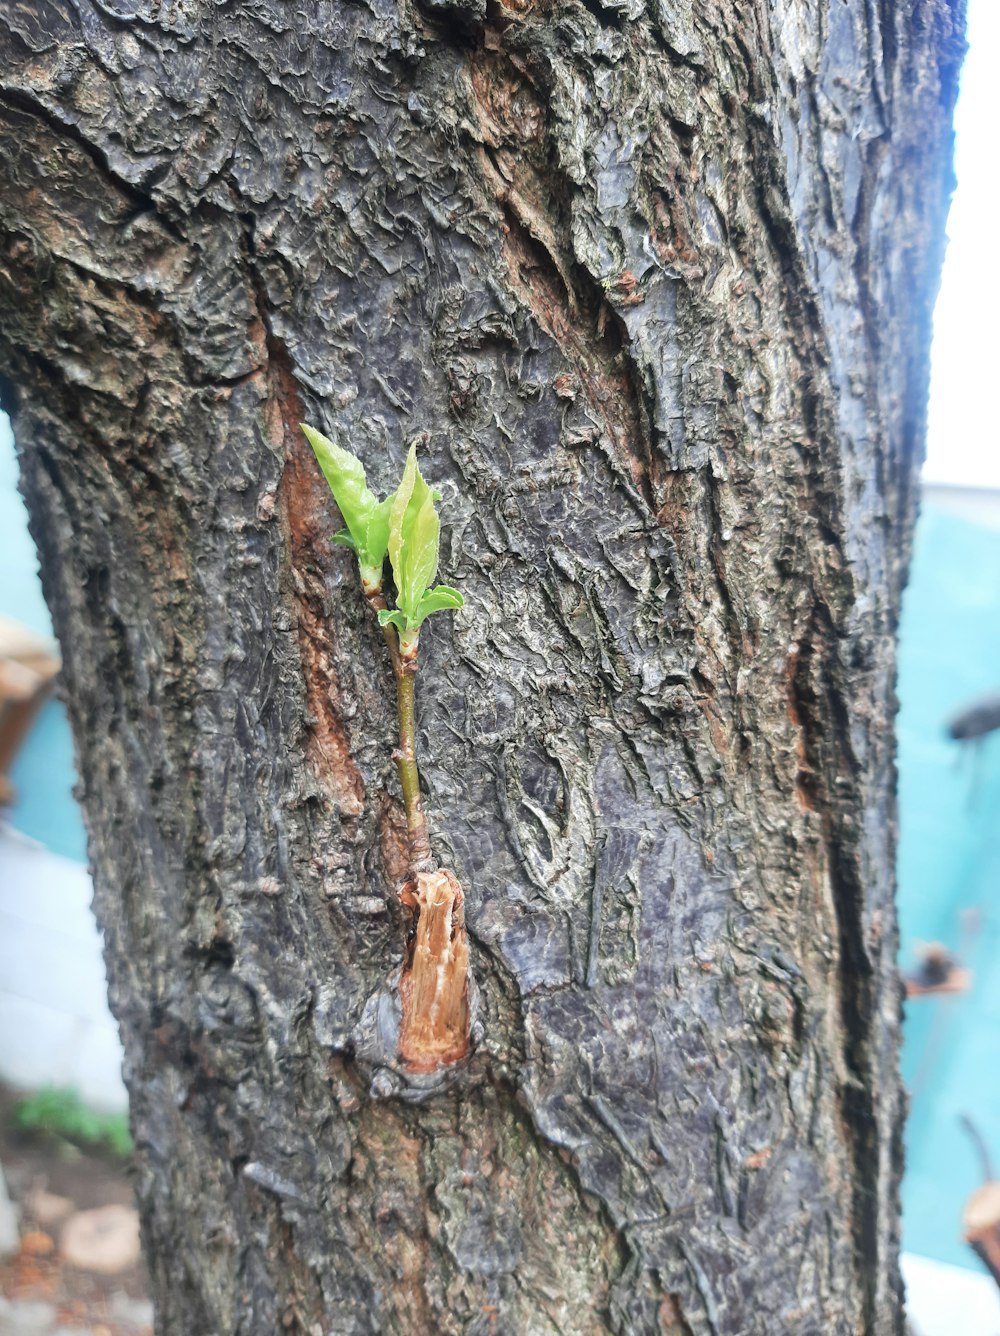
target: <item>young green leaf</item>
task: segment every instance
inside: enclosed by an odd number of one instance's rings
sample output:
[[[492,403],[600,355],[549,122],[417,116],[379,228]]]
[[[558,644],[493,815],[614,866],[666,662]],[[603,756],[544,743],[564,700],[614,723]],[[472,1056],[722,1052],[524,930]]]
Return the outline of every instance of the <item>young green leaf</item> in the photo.
[[[429,487],[420,473],[416,459],[416,446],[411,446],[401,482],[392,500],[389,519],[388,550],[397,591],[396,610],[379,614],[381,625],[394,625],[399,632],[400,651],[404,658],[415,655],[419,628],[426,617],[436,611],[459,608],[464,605],[463,595],[448,586],[430,587],[437,573],[439,557],[440,523],[435,504],[441,495]]]
[[[414,444],[409,451],[400,484],[393,498],[390,514],[388,549],[397,592],[397,604],[405,611],[411,607],[411,586],[412,546],[410,541],[417,513],[430,496],[430,490],[420,474],[416,461],[416,448]]]
[[[299,424],[312,448],[344,519],[346,527],[356,544],[365,542],[367,518],[376,501],[367,487],[364,468],[357,458],[306,424]]]
[[[381,568],[388,550],[390,513],[394,497],[391,495],[383,501],[376,504],[369,514],[366,531],[366,550]]]
[[[404,608],[409,615],[415,615],[421,599],[437,574],[439,556],[440,522],[432,497],[429,493],[416,513],[407,543],[409,549],[406,573],[407,584]]]
[[[459,609],[463,607],[465,601],[463,595],[458,591],[448,586],[439,585],[433,589],[427,591],[422,597],[418,606],[418,618],[420,622],[432,613],[441,610]]]
[[[333,541],[350,547],[357,553],[364,589],[368,592],[376,592],[381,588],[383,567],[388,545],[389,515],[392,503],[391,497],[380,503],[367,486],[364,468],[357,458],[306,424],[299,424],[313,450],[345,522],[345,529],[335,535]]]
[[[385,609],[377,611],[378,621],[380,626],[391,625],[395,626],[398,630],[402,631],[406,629],[406,619],[405,614],[398,610],[392,610]]]

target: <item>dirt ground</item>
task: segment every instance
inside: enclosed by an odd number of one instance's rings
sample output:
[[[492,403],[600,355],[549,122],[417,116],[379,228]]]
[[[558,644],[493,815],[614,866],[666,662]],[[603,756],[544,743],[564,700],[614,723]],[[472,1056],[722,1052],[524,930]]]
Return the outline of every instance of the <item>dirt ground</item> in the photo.
[[[68,1330],[93,1336],[151,1336],[152,1330],[144,1269],[141,1262],[106,1276],[70,1265],[60,1254],[60,1233],[75,1213],[112,1205],[134,1208],[128,1163],[97,1152],[80,1149],[47,1133],[25,1132],[14,1128],[12,1114],[18,1096],[0,1085],[0,1158],[11,1197],[20,1208],[20,1249],[0,1263],[0,1296],[9,1303],[0,1305],[0,1332],[18,1330],[16,1314],[29,1314],[28,1304],[38,1319],[51,1309],[51,1323],[38,1322],[38,1332]],[[65,1198],[71,1205],[54,1203],[53,1198]]]

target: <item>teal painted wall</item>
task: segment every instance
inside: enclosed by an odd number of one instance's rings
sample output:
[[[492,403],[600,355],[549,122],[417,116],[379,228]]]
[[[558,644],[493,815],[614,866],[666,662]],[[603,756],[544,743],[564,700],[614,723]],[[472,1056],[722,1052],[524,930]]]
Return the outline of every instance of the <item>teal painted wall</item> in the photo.
[[[18,801],[9,814],[12,825],[57,853],[80,862],[86,862],[85,834],[79,810],[72,794],[75,777],[72,739],[64,708],[58,700],[47,703],[12,768],[11,778],[18,792]],[[44,635],[52,635],[50,618],[41,592],[36,551],[28,530],[25,508],[17,489],[17,465],[7,418],[0,414],[0,612]]]
[[[938,940],[955,949],[966,939],[966,961],[974,973],[972,990],[961,996],[917,999],[906,1003],[903,1073],[912,1100],[906,1135],[907,1163],[903,1186],[904,1248],[974,1269],[979,1264],[961,1239],[961,1206],[980,1180],[979,1164],[958,1120],[963,1113],[972,1117],[992,1150],[995,1172],[1000,1173],[1000,733],[991,734],[978,745],[953,743],[945,733],[946,720],[976,697],[1000,691],[1000,529],[981,527],[927,503],[920,520],[901,627],[898,725],[900,818],[898,867],[902,966],[910,966],[918,943]],[[979,916],[979,929],[971,938],[962,921],[970,912]]]

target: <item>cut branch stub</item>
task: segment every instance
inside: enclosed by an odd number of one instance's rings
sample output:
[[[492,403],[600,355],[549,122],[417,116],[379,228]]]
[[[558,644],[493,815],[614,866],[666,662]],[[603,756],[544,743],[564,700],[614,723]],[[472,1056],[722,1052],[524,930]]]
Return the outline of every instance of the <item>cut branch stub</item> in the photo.
[[[429,1072],[464,1058],[469,1046],[468,942],[464,923],[464,896],[457,878],[447,869],[418,873],[409,885],[407,899],[416,909],[415,939],[400,981],[402,1012],[399,1055],[413,1072]]]

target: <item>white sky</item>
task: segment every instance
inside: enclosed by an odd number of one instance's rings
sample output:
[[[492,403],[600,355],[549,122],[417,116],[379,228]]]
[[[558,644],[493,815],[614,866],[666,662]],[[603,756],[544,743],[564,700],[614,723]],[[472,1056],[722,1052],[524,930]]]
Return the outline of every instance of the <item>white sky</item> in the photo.
[[[924,475],[927,480],[1000,487],[1000,409],[993,393],[1000,388],[1000,276],[997,245],[1000,162],[1000,0],[969,0],[968,54],[964,66],[956,115],[956,171],[958,183],[948,222],[949,242],[934,322],[928,454]]]

